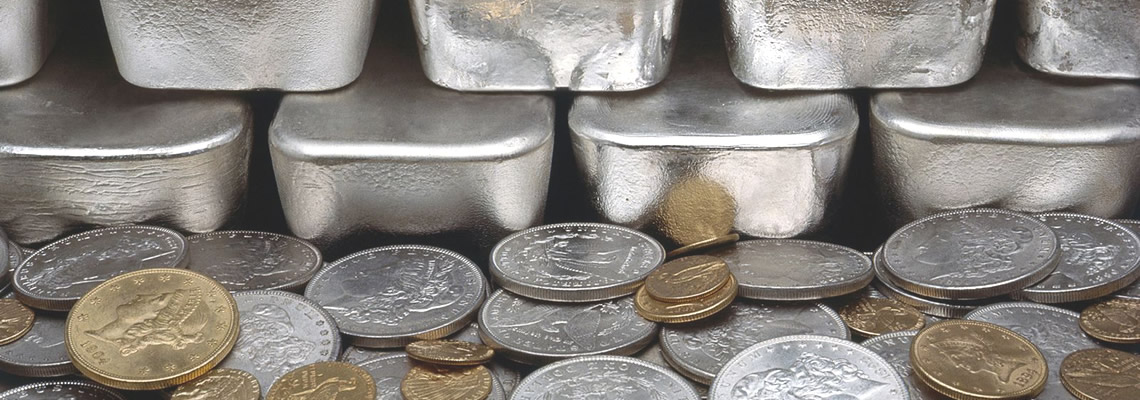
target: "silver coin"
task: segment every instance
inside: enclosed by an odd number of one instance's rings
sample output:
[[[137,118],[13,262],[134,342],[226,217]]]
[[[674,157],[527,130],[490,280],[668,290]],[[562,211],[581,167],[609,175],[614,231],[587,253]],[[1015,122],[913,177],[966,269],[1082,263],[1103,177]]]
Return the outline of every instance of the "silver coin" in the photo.
[[[1116,296],[1120,297],[1140,300],[1140,279],[1128,286],[1115,293]],[[1113,221],[1127,228],[1135,234],[1140,235],[1140,221],[1134,220],[1115,220]]]
[[[495,359],[485,365],[499,382],[506,394],[510,394],[521,379],[521,376],[517,370],[509,366],[499,359]],[[451,335],[449,339],[465,341],[475,343],[483,343],[480,333],[478,323],[472,323],[463,329]]]
[[[617,356],[586,356],[556,362],[536,370],[522,381],[511,396],[511,400],[584,399],[638,399],[700,400],[700,396],[686,379],[666,368],[634,358]]]
[[[14,242],[8,240],[7,245],[8,264],[7,273],[11,274],[22,262],[25,257],[25,250]],[[26,253],[29,255],[32,253]]]
[[[663,262],[665,255],[663,247],[655,240],[640,232],[620,226],[591,223],[563,223],[536,227],[513,234],[499,242],[492,250],[490,272],[496,283],[504,289],[534,299],[564,302],[592,302],[616,298],[634,293],[648,275]]]
[[[394,349],[377,349],[352,346],[347,346],[342,352],[339,361],[357,365],[379,358],[402,352],[402,350]]]
[[[911,306],[925,314],[945,318],[961,318],[978,307],[990,303],[985,300],[975,300],[953,301],[931,299],[910,293],[884,279],[874,279],[871,286],[882,294]],[[880,250],[874,262],[876,275],[884,274],[882,267],[882,254]]]
[[[107,279],[128,272],[151,268],[167,267],[176,268],[184,267],[186,262],[186,242],[182,235],[169,229],[146,226],[122,226],[92,230],[63,238],[42,248],[27,258],[14,272],[13,287],[19,300],[32,307],[53,311],[67,311],[82,295]]]
[[[0,400],[59,400],[63,399],[86,400],[125,400],[125,397],[114,390],[92,382],[73,380],[66,381],[33,383],[11,389],[0,394]]]
[[[485,343],[507,358],[526,364],[543,364],[567,358],[599,354],[628,355],[636,353],[650,343],[657,328],[657,323],[646,320],[636,313],[632,297],[626,297],[595,303],[564,303],[544,302],[523,297],[500,289],[488,299],[479,314],[480,335]]]
[[[887,333],[864,341],[861,345],[881,356],[903,377],[908,387],[911,400],[938,400],[946,398],[925,384],[914,372],[910,364],[910,346],[913,339],[918,332],[912,330]]]
[[[31,330],[18,340],[0,347],[0,370],[15,375],[38,378],[63,376],[77,372],[72,364],[65,345],[65,328],[66,316],[37,311]]]
[[[1070,213],[1049,213],[1036,216],[1055,231],[1060,240],[1061,259],[1055,271],[1046,278],[1032,286],[1011,294],[1014,298],[1034,301],[1040,303],[1060,303],[1089,300],[1110,294],[1135,282],[1140,275],[1140,238],[1125,227],[1100,218]]]
[[[729,268],[738,281],[740,297],[763,300],[812,300],[843,295],[854,292],[866,286],[874,276],[870,259],[856,250],[833,244],[812,241],[779,239],[775,240],[753,240],[738,242],[735,245],[710,253],[725,260]]]
[[[231,291],[256,290],[294,290],[303,286],[323,265],[321,253],[315,246],[303,240],[273,233],[249,231],[222,231],[195,235],[187,238],[190,261],[187,268],[211,277]]]
[[[677,371],[665,358],[662,350],[658,343],[654,343],[636,354],[632,355],[632,357],[675,371]],[[690,379],[690,383],[692,383],[695,390],[701,398],[707,398],[707,385],[696,382]]]
[[[660,334],[660,345],[666,360],[682,374],[700,383],[710,384],[717,373],[731,359],[745,349],[757,343],[778,337],[809,334],[849,339],[849,330],[835,311],[823,304],[803,303],[763,303],[738,301],[730,305],[729,309],[711,318],[689,324],[664,326]]]
[[[1001,210],[976,209],[941,213],[911,223],[897,230],[883,245],[883,272],[879,278],[915,294],[936,299],[953,300],[978,299],[1004,295],[1026,287],[1044,278],[1056,269],[1059,251],[1057,236],[1044,224],[1029,216]]]
[[[1073,399],[1060,380],[1060,366],[1065,357],[1078,350],[1100,347],[1098,343],[1086,335],[1079,326],[1079,314],[1069,310],[1051,306],[1025,302],[1006,302],[983,307],[967,315],[966,319],[988,322],[1005,327],[1023,336],[1039,348],[1044,356],[1048,367],[1048,378],[1044,391],[1036,398],[1040,400],[1061,399]]]
[[[376,400],[403,400],[400,387],[402,382],[413,365],[404,352],[398,351],[381,357],[375,358],[358,365],[372,376],[376,384],[377,392]],[[492,389],[486,400],[506,400],[507,394],[495,375],[492,373]]]
[[[906,382],[884,358],[863,347],[847,340],[815,335],[794,335],[767,340],[750,347],[731,359],[717,375],[710,387],[710,400],[781,399],[798,399],[802,398],[866,400],[900,400],[909,398]]]
[[[444,249],[426,246],[403,245],[374,248],[347,256],[325,267],[314,276],[305,291],[305,296],[320,304],[333,315],[340,330],[353,345],[372,348],[399,347],[416,340],[443,338],[461,329],[474,317],[484,297],[485,279],[477,266],[461,255]]]
[[[336,360],[341,349],[340,335],[332,317],[317,304],[296,294],[280,291],[258,291],[237,292],[234,296],[239,313],[239,332],[237,341],[229,354],[217,367],[243,370],[252,374],[259,382],[263,397],[277,379],[293,369],[316,362]]]

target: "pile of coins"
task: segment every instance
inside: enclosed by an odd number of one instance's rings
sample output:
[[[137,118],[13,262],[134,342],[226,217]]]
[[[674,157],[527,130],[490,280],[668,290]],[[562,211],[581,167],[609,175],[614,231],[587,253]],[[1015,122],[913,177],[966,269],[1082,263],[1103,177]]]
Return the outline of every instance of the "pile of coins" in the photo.
[[[1129,229],[1132,223],[1072,214],[1029,215],[981,208],[935,215],[902,227],[872,256],[839,245],[795,239],[747,240],[699,250],[668,261],[662,245],[646,234],[611,224],[569,223],[540,226],[510,235],[492,249],[487,275],[467,257],[438,247],[405,245],[369,248],[326,264],[319,250],[301,239],[261,232],[228,231],[186,236],[160,227],[140,226],[103,228],[66,237],[27,254],[14,244],[0,247],[9,262],[10,291],[0,301],[0,382],[9,385],[0,400],[68,396],[81,399],[383,399],[436,400],[847,398],[886,399],[985,399],[1072,398],[1106,400],[1140,398],[1140,356],[1134,354],[1140,341],[1140,238]]]

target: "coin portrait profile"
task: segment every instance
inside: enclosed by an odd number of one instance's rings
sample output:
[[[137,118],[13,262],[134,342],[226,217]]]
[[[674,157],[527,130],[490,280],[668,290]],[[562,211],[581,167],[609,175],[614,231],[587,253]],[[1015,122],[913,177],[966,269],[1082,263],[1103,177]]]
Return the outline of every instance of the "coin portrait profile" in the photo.
[[[1009,384],[1014,372],[1028,364],[1013,358],[1003,356],[997,349],[990,345],[988,340],[969,331],[958,338],[931,343],[931,347],[951,361],[955,367],[964,369],[972,373],[986,373],[992,375],[1003,384]]]
[[[201,291],[197,288],[189,288],[154,294],[137,294],[134,299],[115,308],[115,319],[97,329],[84,332],[89,336],[118,345],[121,355],[128,356],[153,345],[167,345],[179,350],[203,340],[203,335],[199,332],[205,327],[206,319],[194,317],[201,302]]]

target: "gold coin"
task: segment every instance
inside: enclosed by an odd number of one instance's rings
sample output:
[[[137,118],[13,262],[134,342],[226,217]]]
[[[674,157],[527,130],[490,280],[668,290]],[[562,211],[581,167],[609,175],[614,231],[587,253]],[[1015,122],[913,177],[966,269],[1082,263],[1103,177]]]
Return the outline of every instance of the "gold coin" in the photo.
[[[374,379],[363,369],[357,366],[343,362],[327,361],[305,365],[292,370],[281,377],[273,383],[267,395],[265,400],[375,400],[377,389]]]
[[[401,393],[406,400],[482,400],[487,398],[491,392],[492,386],[492,377],[489,370],[482,366],[459,368],[450,368],[425,365],[414,365],[401,383]]]
[[[260,400],[260,386],[256,378],[248,372],[241,370],[225,368],[218,368],[190,382],[181,385],[172,393],[171,400],[206,400],[217,399],[240,400]]]
[[[1112,298],[1105,301],[1099,302],[1084,309],[1080,316],[1079,322],[1081,327],[1086,333],[1095,338],[1112,343],[1131,344],[1140,343],[1140,300],[1117,298]]]
[[[892,332],[922,329],[925,325],[925,317],[917,310],[910,306],[893,299],[863,297],[840,308],[839,314],[850,329],[860,335],[867,337],[873,337]]]
[[[1060,367],[1061,380],[1066,389],[1081,400],[1131,400],[1140,399],[1140,356],[1117,350],[1096,348],[1076,351],[1065,358]]]
[[[635,296],[635,309],[642,317],[648,320],[665,323],[682,323],[696,321],[713,315],[729,306],[737,295],[738,287],[735,277],[729,274],[729,282],[707,297],[701,298],[686,302],[662,302],[651,297],[647,292],[644,286],[638,290]]]
[[[65,344],[75,367],[90,379],[111,387],[130,390],[157,390],[187,382],[206,373],[227,355],[236,341],[238,330],[238,314],[235,300],[223,286],[205,275],[182,269],[156,268],[132,272],[115,277],[95,287],[78,301],[68,315],[66,323]]]
[[[950,320],[935,324],[919,332],[912,341],[910,351],[910,361],[915,374],[925,383],[937,392],[958,400],[980,400],[999,399],[1008,400],[1033,398],[1043,390],[1048,374],[1048,369],[1041,351],[1027,339],[1006,328],[990,323],[966,320]]]
[[[5,345],[16,341],[23,337],[31,328],[35,318],[35,313],[16,299],[5,298],[7,299],[0,299],[0,345]]]
[[[670,187],[663,197],[655,216],[653,226],[667,242],[675,246],[684,246],[727,235],[732,231],[736,216],[736,205],[732,195],[721,183],[699,176],[685,179]]]
[[[494,355],[494,351],[486,345],[456,340],[427,340],[414,342],[406,346],[405,352],[412,359],[433,364],[448,366],[470,366],[479,365],[490,361]]]
[[[666,253],[666,257],[670,259],[679,257],[688,254],[699,252],[705,250],[727,245],[737,242],[740,238],[739,234],[732,233],[710,238],[679,247]]]
[[[707,296],[727,283],[731,274],[724,260],[717,257],[701,255],[695,255],[670,261],[655,269],[647,278],[644,286],[648,295],[657,300],[668,302],[682,302]]]

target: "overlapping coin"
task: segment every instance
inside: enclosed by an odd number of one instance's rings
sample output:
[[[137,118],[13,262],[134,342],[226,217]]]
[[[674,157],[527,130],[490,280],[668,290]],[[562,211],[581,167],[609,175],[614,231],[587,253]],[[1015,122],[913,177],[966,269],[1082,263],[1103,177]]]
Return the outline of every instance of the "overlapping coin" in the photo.
[[[910,364],[910,352],[912,340],[919,331],[914,330],[910,331],[902,331],[883,334],[862,342],[861,345],[881,356],[903,377],[907,384],[911,400],[940,400],[945,398],[943,395],[926,385],[914,372]]]
[[[849,294],[866,286],[873,277],[871,260],[860,252],[843,246],[813,241],[780,239],[776,240],[755,240],[743,241],[716,251],[710,254],[723,258],[740,286],[739,293],[741,297],[762,300],[812,300]]]
[[[61,376],[77,373],[72,364],[65,345],[65,315],[56,313],[40,312],[36,316],[29,331],[21,338],[13,342],[0,346],[0,371],[19,376],[43,378]]]
[[[1055,271],[1043,280],[1031,286],[1011,294],[1016,298],[1042,303],[1063,303],[1089,300],[1104,296],[1128,286],[1140,277],[1140,237],[1121,225],[1096,217],[1067,213],[1048,213],[1036,216],[1053,230],[1060,239],[1061,259]]]
[[[651,297],[644,288],[640,289],[634,297],[637,313],[647,320],[670,324],[697,321],[711,316],[728,307],[736,297],[738,288],[737,280],[730,274],[728,280],[723,286],[705,297],[681,302],[665,302]]]
[[[604,398],[692,400],[700,400],[699,396],[690,383],[682,377],[664,367],[649,363],[635,358],[614,356],[590,356],[575,358],[553,363],[537,370],[526,377],[518,386],[510,398],[514,400],[579,399]]]
[[[1045,386],[1048,370],[1044,356],[1029,340],[1008,329],[990,323],[964,320],[951,320],[936,324],[918,333],[911,342],[910,363],[917,376],[932,389],[952,398],[967,400],[1006,399],[1029,399],[1042,392]]]
[[[1082,400],[1127,400],[1140,398],[1140,361],[1140,356],[1122,351],[1109,349],[1087,349],[1075,352],[1067,356],[1062,362],[1060,374],[1062,382],[1068,391]]]
[[[216,399],[239,400],[259,400],[262,394],[262,390],[256,378],[248,372],[240,370],[225,368],[218,368],[190,382],[181,385],[171,394],[171,400],[201,400]]]
[[[373,378],[377,387],[377,399],[395,399],[414,400],[403,396],[401,392],[401,384],[411,370],[413,363],[404,352],[399,351],[376,357],[358,365],[368,372]],[[488,400],[506,400],[507,392],[498,379],[498,375],[492,372],[492,379],[490,391],[486,398]]]
[[[8,298],[0,299],[0,346],[14,342],[18,340],[31,330],[35,319],[35,313],[29,309],[16,299]]]
[[[400,385],[400,390],[406,400],[482,400],[487,398],[491,393],[493,386],[493,379],[489,370],[482,366],[463,368],[450,368],[428,365],[414,364]]]
[[[310,364],[297,368],[287,373],[275,382],[269,390],[265,400],[329,399],[346,400],[375,400],[377,391],[376,384],[370,375],[360,367],[342,362],[327,361]]]
[[[644,286],[638,290],[635,296],[635,305],[638,313],[648,320],[665,323],[681,323],[690,322],[706,318],[726,308],[736,297],[738,290],[737,280],[728,270],[726,263],[717,257],[698,255],[673,260],[654,270],[648,277]]]
[[[409,357],[418,361],[445,366],[472,366],[479,365],[489,362],[494,355],[493,349],[480,343],[456,340],[430,340],[410,343],[405,349]]]
[[[854,332],[864,337],[873,337],[887,333],[910,330],[919,330],[925,326],[925,319],[919,311],[899,301],[887,298],[861,297],[847,304],[838,310],[839,314],[850,329]]]
[[[323,265],[322,255],[316,247],[301,239],[272,233],[251,231],[220,231],[189,236],[187,240],[189,258],[188,269],[195,270],[213,278],[232,291],[261,290],[296,290],[303,286]]]
[[[26,400],[33,399],[37,400],[60,399],[107,400],[127,400],[122,394],[104,386],[81,380],[64,380],[33,383],[17,387],[0,393],[0,400]]]
[[[1083,310],[1080,314],[1079,323],[1084,332],[1095,338],[1111,343],[1130,344],[1140,343],[1140,300],[1120,298],[1112,298],[1093,304]]]

